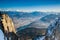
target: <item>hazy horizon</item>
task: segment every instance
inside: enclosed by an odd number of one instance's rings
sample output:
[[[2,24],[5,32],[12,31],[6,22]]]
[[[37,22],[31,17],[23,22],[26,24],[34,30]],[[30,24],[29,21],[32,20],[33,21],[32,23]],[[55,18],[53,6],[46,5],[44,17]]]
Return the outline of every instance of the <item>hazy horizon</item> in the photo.
[[[49,12],[60,12],[60,0],[0,0],[0,10],[4,10],[9,11],[7,10],[16,11],[22,11],[27,12],[36,11]]]

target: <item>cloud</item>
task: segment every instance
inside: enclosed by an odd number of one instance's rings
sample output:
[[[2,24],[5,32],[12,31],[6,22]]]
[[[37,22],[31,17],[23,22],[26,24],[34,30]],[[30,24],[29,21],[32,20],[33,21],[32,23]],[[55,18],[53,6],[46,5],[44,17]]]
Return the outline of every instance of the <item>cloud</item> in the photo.
[[[56,5],[57,6],[45,6],[39,7],[41,6],[37,7],[31,7],[27,8],[29,7],[25,8],[0,8],[0,11],[15,11],[22,12],[20,11],[25,12],[31,12],[35,11],[46,12],[60,12],[60,8],[59,10],[60,6]]]

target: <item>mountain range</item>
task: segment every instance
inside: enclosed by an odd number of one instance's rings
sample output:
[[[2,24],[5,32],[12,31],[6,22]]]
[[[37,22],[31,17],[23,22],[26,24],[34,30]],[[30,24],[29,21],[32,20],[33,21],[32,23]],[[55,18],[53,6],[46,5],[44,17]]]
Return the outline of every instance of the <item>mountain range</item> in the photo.
[[[18,28],[17,27],[17,31],[27,28],[39,28],[37,29],[41,28],[39,29],[47,28],[51,25],[50,24],[54,22],[56,18],[58,18],[59,15],[54,14],[50,14],[48,15],[47,15],[41,18],[40,19],[33,22],[27,25],[22,26]]]
[[[44,16],[49,15],[47,13],[41,12],[36,12],[38,11],[32,12],[22,12],[10,11],[5,12],[11,17],[14,23],[15,27],[15,28],[19,28],[18,27],[26,25],[32,23],[34,21],[38,20]]]
[[[60,14],[59,13],[51,12],[36,12],[38,11],[32,12],[23,12],[11,11],[5,11],[5,13],[9,15],[12,19],[14,23],[16,29],[21,29],[22,26],[22,28],[26,26],[27,27],[33,27],[31,26],[38,28],[42,27],[43,28],[49,26],[49,24],[55,20],[55,18],[57,18]]]

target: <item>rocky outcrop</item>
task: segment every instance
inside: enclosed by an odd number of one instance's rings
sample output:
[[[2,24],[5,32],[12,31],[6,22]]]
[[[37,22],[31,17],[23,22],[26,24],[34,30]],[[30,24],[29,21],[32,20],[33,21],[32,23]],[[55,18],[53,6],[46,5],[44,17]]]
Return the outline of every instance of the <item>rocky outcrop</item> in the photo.
[[[5,39],[10,40],[18,40],[18,35],[17,37],[16,31],[14,27],[14,25],[11,18],[6,14],[2,13],[3,14],[0,13],[1,14],[0,17],[0,29],[3,31],[4,35],[4,40],[7,40]]]
[[[8,15],[4,14],[2,16],[2,22],[4,29],[4,31],[9,32],[17,33],[16,32],[14,26],[14,25],[11,19]]]

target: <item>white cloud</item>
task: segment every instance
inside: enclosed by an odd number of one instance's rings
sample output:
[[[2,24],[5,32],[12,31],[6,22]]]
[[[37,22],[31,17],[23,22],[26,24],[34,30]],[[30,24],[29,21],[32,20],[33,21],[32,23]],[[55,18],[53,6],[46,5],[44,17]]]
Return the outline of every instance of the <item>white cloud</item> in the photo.
[[[60,6],[50,6],[52,7],[48,6],[43,6],[41,7],[33,7],[27,8],[29,7],[25,8],[0,8],[0,11],[16,11],[21,12],[19,11],[26,12],[31,12],[35,11],[46,12],[60,12]]]

